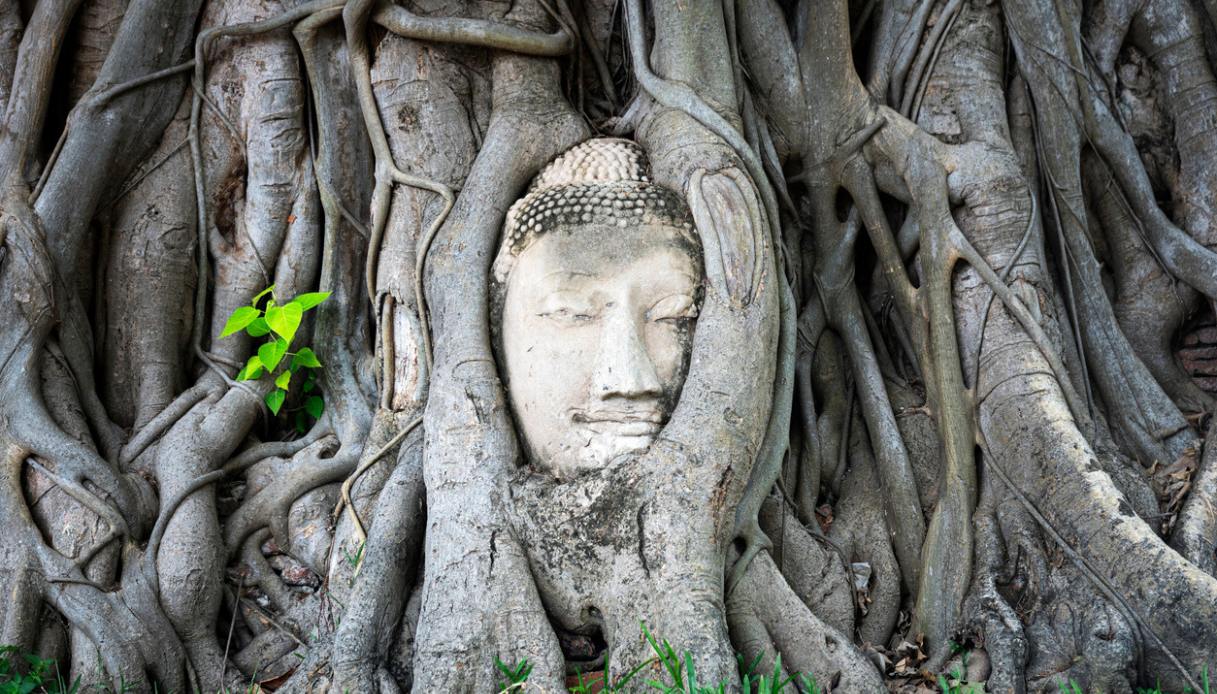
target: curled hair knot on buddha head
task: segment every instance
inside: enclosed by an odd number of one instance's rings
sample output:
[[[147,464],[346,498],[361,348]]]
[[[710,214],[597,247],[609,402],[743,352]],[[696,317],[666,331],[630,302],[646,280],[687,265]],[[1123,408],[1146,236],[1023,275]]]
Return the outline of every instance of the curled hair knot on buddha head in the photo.
[[[642,148],[633,141],[615,138],[597,138],[579,144],[554,159],[536,176],[527,193],[512,205],[507,214],[500,248],[493,266],[492,281],[501,287],[510,273],[519,254],[541,235],[558,231],[573,233],[586,230],[608,235],[615,228],[657,225],[678,230],[682,239],[700,254],[700,241],[694,228],[692,215],[682,196],[668,188],[651,181],[649,163]]]

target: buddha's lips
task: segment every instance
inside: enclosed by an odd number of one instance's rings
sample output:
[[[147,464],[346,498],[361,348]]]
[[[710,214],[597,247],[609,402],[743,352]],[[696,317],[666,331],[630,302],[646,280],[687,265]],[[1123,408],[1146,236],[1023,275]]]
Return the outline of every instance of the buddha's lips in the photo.
[[[598,434],[628,437],[655,437],[667,420],[657,408],[624,410],[612,409],[576,410],[572,415],[572,421]]]

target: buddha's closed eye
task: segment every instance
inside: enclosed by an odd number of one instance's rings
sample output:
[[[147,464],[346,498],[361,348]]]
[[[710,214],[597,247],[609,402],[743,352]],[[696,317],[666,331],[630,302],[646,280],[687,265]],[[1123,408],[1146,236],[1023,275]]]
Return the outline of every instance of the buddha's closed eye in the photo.
[[[698,315],[697,307],[693,297],[686,294],[674,294],[656,302],[648,312],[646,317],[648,321],[661,321],[672,322],[694,318]]]
[[[598,317],[598,312],[593,304],[583,297],[566,292],[557,292],[546,297],[541,303],[540,310],[536,315],[564,325],[577,325],[591,322]]]
[[[577,324],[591,322],[597,317],[593,314],[579,311],[567,308],[561,308],[551,311],[544,312],[536,314],[540,317],[546,318],[562,324]]]

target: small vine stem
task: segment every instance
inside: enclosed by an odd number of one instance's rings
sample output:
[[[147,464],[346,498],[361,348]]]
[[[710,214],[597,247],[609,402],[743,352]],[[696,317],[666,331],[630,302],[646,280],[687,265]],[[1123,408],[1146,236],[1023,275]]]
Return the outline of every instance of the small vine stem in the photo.
[[[141,428],[121,450],[118,461],[121,468],[126,468],[167,430],[197,404],[207,397],[210,390],[202,385],[195,385],[182,393]]]
[[[362,475],[376,463],[397,446],[416,428],[423,422],[423,417],[419,416],[410,422],[375,453],[361,463],[343,483],[339,502],[334,511],[333,516],[336,520],[345,507],[355,527],[359,545],[367,540],[366,531],[350,496],[350,492],[353,486]]]

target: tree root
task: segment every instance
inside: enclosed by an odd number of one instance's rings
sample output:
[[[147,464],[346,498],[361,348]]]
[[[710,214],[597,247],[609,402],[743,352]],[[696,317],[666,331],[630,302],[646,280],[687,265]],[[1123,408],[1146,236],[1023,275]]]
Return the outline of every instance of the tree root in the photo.
[[[320,486],[342,480],[354,470],[357,461],[340,450],[334,457],[321,457],[330,452],[330,442],[323,440],[300,451],[294,458],[292,474],[274,482],[252,498],[247,500],[230,516],[226,525],[224,542],[231,556],[235,557],[246,539],[259,528],[269,527],[274,538],[281,547],[288,547],[289,537],[287,532],[289,508],[301,495]]]
[[[421,445],[401,449],[397,466],[378,498],[376,516],[363,554],[355,587],[351,592],[346,611],[335,635],[330,663],[334,673],[334,686],[355,691],[375,691],[372,679],[377,665],[385,660],[387,647],[397,634],[410,583],[416,573],[422,537],[419,510],[423,504],[422,456]]]
[[[1030,647],[1019,615],[999,590],[998,584],[1004,560],[1003,551],[1013,549],[1010,545],[1003,546],[996,516],[994,484],[986,478],[976,514],[977,526],[975,551],[976,569],[972,587],[964,608],[968,629],[974,629],[983,634],[985,649],[990,661],[990,674],[986,682],[986,688],[997,692],[1026,692],[1026,678],[1025,665]],[[1037,560],[1040,556],[1038,552],[1032,555]],[[1034,585],[1030,590],[1035,591],[1040,586]],[[1021,553],[1015,556],[1021,559]]]
[[[1167,644],[1164,638],[1175,640],[1175,632],[1209,628],[1189,620],[1188,624],[1171,624],[1169,634],[1162,629],[1166,625],[1153,606],[1158,596],[1142,594],[1135,606],[1121,595],[1130,595],[1130,588],[1140,582],[1136,574],[1112,573],[1113,557],[1097,547],[1084,556],[1056,530],[1056,526],[1039,511],[993,457],[987,443],[981,439],[990,468],[1015,495],[1047,533],[1095,586],[1131,622],[1136,624],[1148,650],[1147,659],[1152,671],[1162,672],[1172,680],[1197,689],[1192,673],[1213,665],[1205,662],[1212,656],[1197,652],[1193,644],[1183,651],[1180,643]],[[1189,576],[1200,573],[1173,553],[1161,552],[1153,575],[1170,582],[1178,581],[1187,585],[1191,596],[1206,590],[1217,590],[1217,584],[1209,577]],[[1118,523],[1116,536],[1112,538],[1112,549],[1126,543],[1162,544],[1135,515],[1131,519],[1108,503],[1101,517],[1103,522],[1117,514],[1124,517]],[[1111,485],[1110,480],[1092,476],[1081,484],[1094,488]],[[1123,497],[1113,489],[1111,499],[1123,503]],[[1062,519],[1077,523],[1066,511]],[[1160,659],[1167,667],[1152,667]],[[1065,464],[1077,464],[1075,460],[1065,459]]]
[[[733,624],[733,641],[745,648],[742,652],[748,663],[757,655],[752,644],[772,644],[775,652],[781,653],[784,666],[790,671],[813,674],[819,685],[842,691],[859,692],[881,691],[884,687],[882,680],[872,664],[853,644],[850,638],[823,622],[805,607],[787,585],[768,553],[758,554],[745,573],[740,585],[730,599],[729,615]]]
[[[1084,178],[1089,200],[1102,228],[1093,230],[1102,234],[1108,244],[1107,255],[1116,283],[1114,310],[1120,326],[1138,356],[1179,407],[1185,411],[1210,411],[1215,408],[1213,398],[1201,390],[1184,371],[1173,353],[1172,338],[1182,326],[1188,306],[1194,303],[1195,295],[1188,287],[1179,285],[1144,241],[1137,222],[1106,167],[1095,155],[1083,156]]]
[[[437,237],[425,279],[431,306],[436,349],[425,419],[428,438],[424,469],[429,514],[450,514],[454,522],[428,527],[424,552],[425,577],[414,659],[416,690],[484,689],[494,685],[493,658],[513,663],[526,656],[535,667],[533,679],[548,686],[559,686],[564,669],[558,647],[531,581],[520,581],[529,574],[522,548],[506,530],[500,506],[499,477],[514,468],[516,451],[489,349],[486,276],[467,272],[467,267],[483,267],[497,240],[502,212],[540,166],[587,135],[577,115],[559,104],[556,70],[545,62],[500,53],[494,59],[494,109],[486,137],[453,212]],[[541,21],[536,6],[518,4],[510,20]],[[466,585],[482,586],[475,605],[469,605]],[[470,465],[471,451],[478,462]]]
[[[848,564],[849,589],[851,597],[860,593],[864,595],[858,599],[861,615],[856,632],[863,644],[886,646],[893,632],[902,604],[899,564],[895,555],[883,508],[882,488],[877,483],[876,463],[861,434],[852,444],[851,467],[843,487],[842,496],[834,508],[834,521],[828,532],[828,539],[836,544]],[[864,563],[870,566],[870,579],[859,587],[853,568],[854,561]]]
[[[135,460],[140,455],[197,404],[210,395],[213,390],[204,384],[197,384],[181,393],[175,400],[151,420],[131,438],[123,448],[119,456],[118,463],[121,468],[128,468]]]
[[[767,227],[769,240],[777,257],[778,273],[779,323],[778,364],[772,410],[765,436],[736,517],[736,534],[745,544],[741,562],[737,562],[727,581],[728,591],[733,590],[753,556],[772,545],[760,529],[758,519],[761,507],[780,474],[782,461],[789,444],[790,419],[792,414],[795,371],[795,334],[797,317],[793,294],[784,270],[783,245],[776,199],[759,158],[737,129],[685,84],[662,79],[651,70],[646,54],[640,0],[626,0],[631,61],[640,85],[663,106],[683,112],[727,143],[743,163],[760,198],[765,213],[760,222]],[[697,199],[689,190],[691,201]]]
[[[1171,355],[1171,337],[1201,294],[1217,301],[1210,162],[1217,138],[1204,109],[1217,93],[1196,14],[1180,0],[992,3],[970,0],[884,0],[851,9],[845,1],[651,4],[652,32],[638,1],[593,0],[575,17],[563,2],[517,1],[505,21],[431,16],[382,0],[296,2],[269,20],[210,26],[275,7],[213,2],[195,39],[199,1],[132,0],[105,66],[64,123],[55,76],[60,45],[69,50],[79,0],[47,0],[28,9],[27,44],[17,49],[23,14],[0,11],[1,182],[0,301],[0,518],[12,537],[0,545],[0,641],[70,657],[79,673],[102,651],[98,684],[223,688],[271,663],[284,678],[306,633],[319,637],[288,684],[388,692],[488,690],[498,683],[493,661],[534,663],[534,685],[559,688],[566,665],[549,620],[607,638],[613,667],[648,656],[636,620],[676,641],[706,677],[734,677],[733,650],[775,658],[835,689],[869,691],[884,684],[853,640],[889,645],[899,608],[914,605],[911,641],[924,630],[932,669],[949,664],[946,640],[981,636],[989,691],[1079,686],[1121,691],[1159,675],[1167,687],[1195,686],[1217,640],[1217,446],[1207,445],[1168,547],[1151,526],[1159,511],[1138,463],[1173,462],[1193,436],[1181,411],[1213,407]],[[587,135],[590,126],[635,135],[652,152],[656,180],[687,195],[707,254],[707,300],[681,405],[647,457],[568,484],[536,479],[522,463],[490,345],[486,274],[506,209],[541,164]],[[267,383],[232,380],[249,340],[208,341],[228,312],[274,278],[282,291],[309,289],[322,245],[322,289],[334,292],[314,324],[327,413],[303,440],[259,442],[285,435],[282,416],[255,427]],[[1130,88],[1113,70],[1127,33],[1138,75],[1170,112],[1169,125],[1149,134],[1120,121]],[[414,72],[451,97],[396,99],[399,38],[462,48],[413,45]],[[282,30],[264,67],[235,40],[227,57],[203,62],[214,40]],[[288,83],[280,110],[245,99],[265,82]],[[246,568],[230,597],[223,566],[239,552]],[[173,263],[197,252],[198,290]],[[869,49],[871,74],[865,86],[849,58]],[[313,99],[306,96],[289,28],[300,46]],[[636,86],[634,105],[622,115],[611,103]],[[796,387],[801,420],[787,459]],[[856,585],[853,562],[870,564],[872,580]],[[432,110],[419,120],[401,107],[418,101]],[[272,608],[242,596],[247,579]],[[200,363],[208,368],[183,392],[181,381]],[[195,93],[180,99],[186,71],[195,74]],[[137,474],[157,473],[160,499]],[[330,580],[314,595],[308,568]],[[260,461],[243,482],[215,486]],[[142,557],[134,544],[156,517]],[[1140,160],[1148,136],[1154,179]],[[1061,245],[1044,247],[1045,222]]]
[[[761,524],[767,536],[774,538],[774,548],[769,552],[790,587],[816,616],[843,634],[853,634],[855,622],[855,606],[850,576],[849,556],[831,540],[818,533],[818,529],[806,530],[784,509],[781,498],[771,496],[762,509]]]
[[[1203,454],[1198,466],[1191,479],[1191,490],[1182,508],[1170,537],[1170,545],[1191,563],[1210,575],[1217,577],[1217,427],[1211,423],[1204,443]]]

